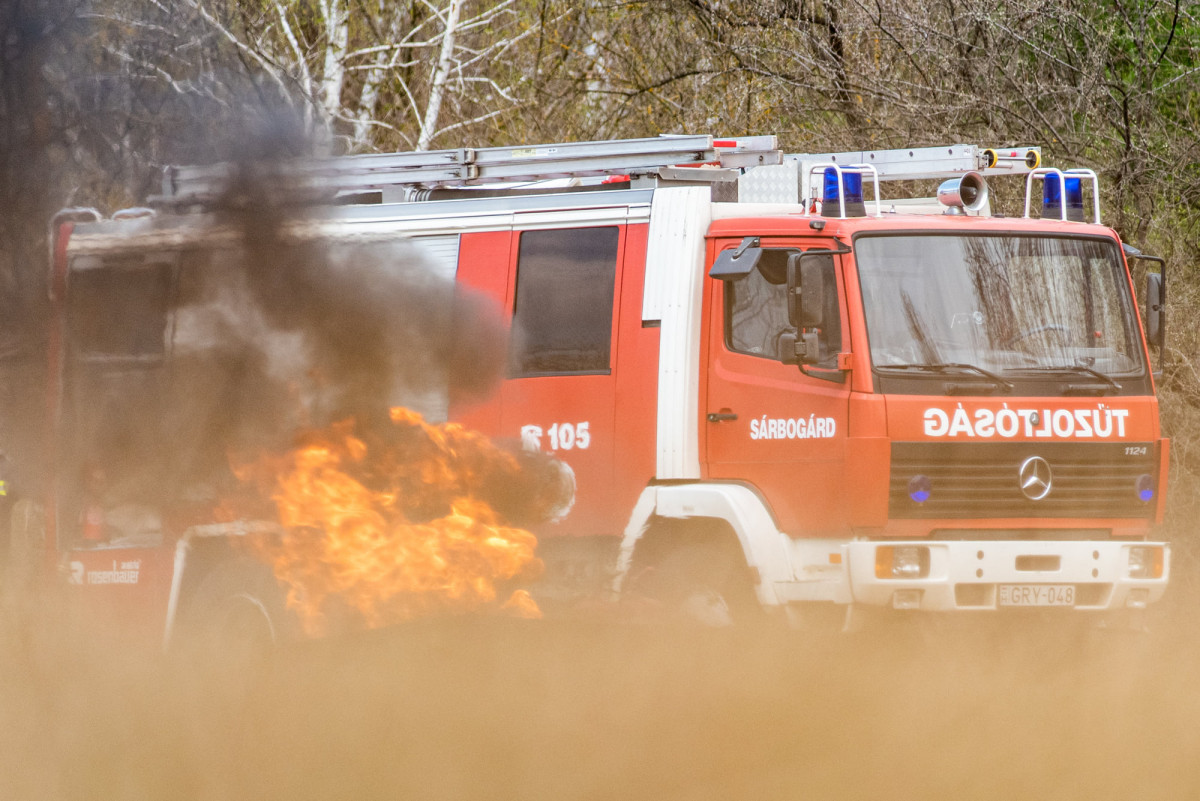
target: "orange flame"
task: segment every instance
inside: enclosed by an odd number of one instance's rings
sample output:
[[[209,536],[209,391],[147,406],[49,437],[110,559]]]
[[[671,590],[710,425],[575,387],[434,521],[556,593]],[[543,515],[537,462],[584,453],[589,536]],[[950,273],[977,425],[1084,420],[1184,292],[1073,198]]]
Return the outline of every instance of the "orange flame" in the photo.
[[[272,564],[277,578],[288,587],[288,605],[297,611],[310,635],[324,631],[330,610],[354,610],[368,627],[378,627],[428,614],[496,609],[524,617],[541,617],[538,607],[526,591],[519,590],[497,605],[497,584],[534,577],[543,567],[535,555],[536,539],[528,530],[507,525],[484,497],[494,488],[516,478],[522,468],[516,457],[457,424],[430,425],[410,409],[394,408],[383,437],[359,438],[354,420],[340,422],[326,430],[308,432],[299,447],[281,456],[265,456],[251,464],[234,467],[239,479],[253,483],[274,502],[284,533],[277,539],[258,541],[253,547]]]

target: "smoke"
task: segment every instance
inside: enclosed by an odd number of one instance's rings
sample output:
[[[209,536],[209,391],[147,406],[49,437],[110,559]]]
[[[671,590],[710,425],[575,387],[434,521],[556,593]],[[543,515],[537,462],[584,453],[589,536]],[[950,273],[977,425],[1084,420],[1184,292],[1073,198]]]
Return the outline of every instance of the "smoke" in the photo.
[[[299,190],[273,158],[240,160],[214,214],[192,215],[225,245],[183,250],[161,268],[78,276],[73,294],[74,346],[79,350],[141,347],[145,342],[167,342],[163,363],[119,369],[71,364],[67,385],[65,485],[86,493],[88,477],[101,475],[107,505],[192,506],[198,515],[237,487],[229,468],[230,455],[249,458],[257,451],[281,451],[295,444],[296,433],[354,417],[360,432],[387,431],[389,407],[410,406],[432,420],[445,419],[451,404],[478,400],[494,390],[506,367],[507,329],[493,302],[463,287],[415,246],[394,237],[367,241],[316,235],[312,215],[326,213],[331,206],[312,206],[313,194]],[[245,148],[251,155],[297,152],[290,129],[283,125],[285,142],[256,141]],[[97,285],[127,275],[114,286]]]
[[[256,158],[237,161],[234,176],[217,205],[217,220],[238,230],[243,247],[233,283],[222,279],[217,309],[233,310],[227,329],[242,345],[256,346],[266,336],[270,345],[263,350],[277,378],[283,369],[294,378],[300,366],[323,385],[323,401],[336,411],[360,412],[384,408],[405,397],[441,390],[456,398],[478,398],[493,389],[503,372],[507,330],[492,304],[458,285],[412,245],[394,238],[377,241],[332,241],[314,236],[305,217],[312,210],[304,200],[328,200],[328,194],[296,185],[278,160],[267,155],[297,151],[296,134],[277,124],[266,141],[249,149]]]

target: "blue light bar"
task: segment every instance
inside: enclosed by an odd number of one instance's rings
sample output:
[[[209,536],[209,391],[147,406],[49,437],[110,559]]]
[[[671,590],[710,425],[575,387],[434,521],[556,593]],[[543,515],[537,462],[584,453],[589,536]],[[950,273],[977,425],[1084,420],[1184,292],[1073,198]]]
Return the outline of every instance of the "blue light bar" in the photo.
[[[824,185],[822,211],[822,216],[837,216],[841,214],[841,207],[839,203],[839,189],[844,187],[845,195],[844,202],[846,217],[859,217],[867,215],[863,198],[863,188],[862,174],[858,172],[842,171],[840,179],[837,170],[832,167],[827,167],[824,172]]]
[[[1077,177],[1065,177],[1064,182],[1068,219],[1073,221],[1082,222],[1084,218],[1083,213],[1083,205],[1082,186],[1081,179]]]
[[[1042,217],[1046,219],[1063,219],[1063,187],[1065,187],[1066,219],[1078,222],[1083,222],[1083,202],[1081,177],[1064,177],[1060,185],[1060,175],[1053,173],[1048,173],[1044,178],[1043,206]]]
[[[1042,214],[1043,218],[1061,218],[1062,200],[1059,176],[1055,174],[1046,174],[1043,181],[1043,209]]]

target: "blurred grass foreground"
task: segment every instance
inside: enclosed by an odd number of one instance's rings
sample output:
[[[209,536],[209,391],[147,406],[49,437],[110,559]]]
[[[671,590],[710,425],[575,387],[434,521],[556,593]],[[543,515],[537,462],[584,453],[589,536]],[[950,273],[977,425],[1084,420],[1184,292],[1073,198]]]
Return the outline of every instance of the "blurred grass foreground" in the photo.
[[[185,647],[169,653],[118,628],[101,630],[53,598],[22,604],[8,598],[0,625],[0,799],[377,799],[780,798],[829,799],[1190,798],[1200,790],[1199,696],[1194,677],[1199,652],[1178,606],[1162,608],[1151,632],[1095,631],[1073,621],[1048,627],[1023,618],[951,631],[895,624],[855,634],[807,635],[779,630],[688,630],[607,622],[457,617],[287,645],[271,653],[218,653]]]

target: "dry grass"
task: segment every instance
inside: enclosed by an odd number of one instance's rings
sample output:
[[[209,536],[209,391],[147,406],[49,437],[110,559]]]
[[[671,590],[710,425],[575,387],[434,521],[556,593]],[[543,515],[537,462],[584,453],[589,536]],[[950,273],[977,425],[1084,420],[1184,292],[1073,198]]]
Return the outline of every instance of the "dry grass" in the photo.
[[[858,635],[808,636],[782,631],[685,631],[607,623],[465,619],[422,622],[364,635],[295,644],[260,662],[245,662],[192,653],[165,656],[125,632],[98,631],[62,608],[8,612],[0,632],[0,797],[16,799],[299,799],[832,798],[1188,798],[1199,790],[1200,701],[1192,676],[1199,654],[1186,609],[1169,603],[1157,612],[1153,633],[1088,632],[1070,625],[1049,628],[1024,620],[972,632],[930,633],[896,625]]]

